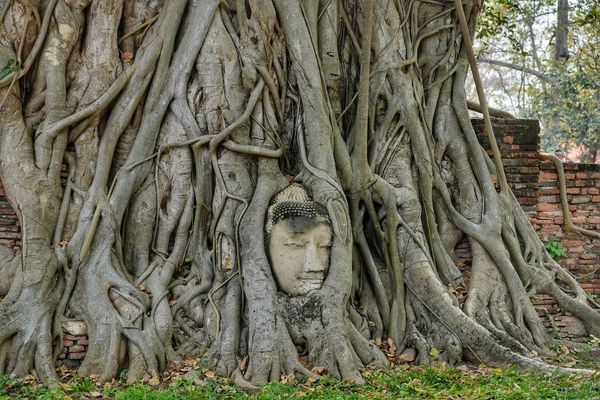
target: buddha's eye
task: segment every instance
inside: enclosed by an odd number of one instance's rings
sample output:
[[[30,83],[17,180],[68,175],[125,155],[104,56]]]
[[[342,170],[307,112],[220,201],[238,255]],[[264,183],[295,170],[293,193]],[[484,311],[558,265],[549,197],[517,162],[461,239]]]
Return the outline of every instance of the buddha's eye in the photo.
[[[294,249],[300,249],[305,247],[304,243],[296,242],[289,242],[291,243],[286,243],[285,246]]]

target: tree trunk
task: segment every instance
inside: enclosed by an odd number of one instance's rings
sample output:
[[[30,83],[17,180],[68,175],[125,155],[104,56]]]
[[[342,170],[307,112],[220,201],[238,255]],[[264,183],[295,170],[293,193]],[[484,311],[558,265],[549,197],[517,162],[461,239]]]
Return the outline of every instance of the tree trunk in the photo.
[[[54,362],[62,347],[61,320],[78,318],[86,323],[90,346],[78,373],[110,380],[126,368],[129,381],[155,378],[175,360],[203,349],[217,371],[248,387],[293,374],[314,376],[310,366],[323,366],[332,376],[361,382],[361,367],[388,363],[376,342],[393,341],[401,353],[416,354],[415,362],[428,363],[433,355],[452,364],[467,360],[547,371],[557,369],[538,358],[552,343],[529,299],[538,292],[552,295],[564,310],[582,319],[589,333],[600,336],[600,319],[571,275],[550,258],[496,167],[479,145],[469,119],[464,87],[468,67],[467,46],[459,21],[463,11],[472,36],[480,5],[468,0],[459,11],[448,3],[375,0],[354,1],[254,0],[81,1],[52,0],[41,5],[15,0],[7,3],[0,40],[0,63],[8,74],[0,82],[0,176],[21,223],[23,248],[1,272],[0,281],[11,281],[0,293],[0,373],[55,379]],[[311,224],[302,233],[300,269],[328,259],[310,290],[298,295],[288,293],[274,272],[269,212],[292,180],[305,189],[295,207],[321,224],[332,240],[314,244]],[[467,267],[458,262],[453,250],[464,237],[470,245],[474,261]],[[295,261],[290,250],[289,269]]]
[[[567,59],[569,56],[568,35],[569,27],[569,4],[568,0],[557,0],[557,22],[555,38],[555,49],[554,60],[557,61],[563,59]]]

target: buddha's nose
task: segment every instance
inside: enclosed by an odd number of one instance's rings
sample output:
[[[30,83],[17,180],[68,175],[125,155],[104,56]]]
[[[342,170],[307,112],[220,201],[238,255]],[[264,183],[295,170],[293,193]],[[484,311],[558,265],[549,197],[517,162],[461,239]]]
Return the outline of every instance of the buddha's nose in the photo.
[[[304,260],[304,268],[305,272],[322,272],[325,270],[325,266],[321,260],[318,253],[318,249],[316,243],[310,242],[306,248]]]

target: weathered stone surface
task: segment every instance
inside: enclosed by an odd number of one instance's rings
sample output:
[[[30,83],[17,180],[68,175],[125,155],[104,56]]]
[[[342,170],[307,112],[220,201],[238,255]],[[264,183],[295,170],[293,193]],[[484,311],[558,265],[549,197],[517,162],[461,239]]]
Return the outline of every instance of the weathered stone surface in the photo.
[[[87,329],[85,323],[82,321],[72,320],[68,320],[70,321],[65,321],[62,323],[62,327],[64,331],[71,335],[76,336],[83,336],[87,334]]]

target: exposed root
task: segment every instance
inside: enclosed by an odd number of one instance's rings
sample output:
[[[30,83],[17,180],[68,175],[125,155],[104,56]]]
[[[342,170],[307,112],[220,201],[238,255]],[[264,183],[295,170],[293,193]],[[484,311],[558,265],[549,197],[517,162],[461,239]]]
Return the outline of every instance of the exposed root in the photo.
[[[538,293],[549,293],[562,309],[581,319],[589,333],[600,336],[600,317],[573,276],[551,259],[508,187],[502,167],[470,42],[480,3],[455,1],[453,6],[433,1],[308,2],[299,0],[96,2],[50,1],[40,22],[38,5],[28,4],[22,18],[15,17],[21,2],[13,0],[3,12],[0,36],[0,65],[10,67],[25,57],[24,68],[12,71],[0,81],[0,177],[23,230],[21,254],[0,246],[0,373],[55,379],[54,358],[62,349],[61,319],[81,318],[87,326],[90,347],[78,373],[110,381],[127,368],[127,381],[153,380],[176,359],[204,349],[213,368],[248,390],[289,375],[319,378],[310,368],[321,367],[334,377],[362,383],[361,368],[388,365],[380,341],[401,360],[418,363],[469,361],[543,371],[574,372],[539,360],[552,342],[529,298]],[[331,243],[319,247],[330,259],[321,288],[291,297],[275,282],[265,239],[265,216],[270,200],[292,180],[305,186],[312,199],[326,209],[331,225]],[[469,62],[474,73],[494,160],[485,155],[470,124],[464,86]],[[465,237],[471,249],[472,263],[460,264],[454,249]],[[566,228],[574,230],[565,197],[561,191]]]

